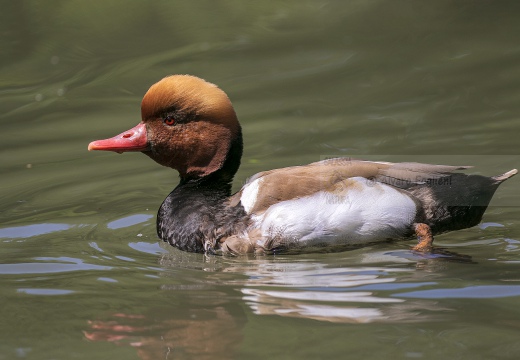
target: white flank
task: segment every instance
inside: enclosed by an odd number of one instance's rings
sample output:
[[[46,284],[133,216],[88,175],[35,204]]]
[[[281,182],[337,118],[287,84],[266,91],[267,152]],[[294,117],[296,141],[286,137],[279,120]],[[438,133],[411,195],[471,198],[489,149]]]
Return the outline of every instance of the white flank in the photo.
[[[405,194],[390,186],[360,177],[344,180],[344,188],[335,192],[321,191],[312,195],[292,200],[281,202],[272,206],[262,215],[255,217],[256,222],[261,228],[264,239],[276,236],[286,241],[299,243],[302,247],[318,243],[343,244],[357,244],[382,240],[403,236],[410,228],[416,215],[416,206],[413,200]]]

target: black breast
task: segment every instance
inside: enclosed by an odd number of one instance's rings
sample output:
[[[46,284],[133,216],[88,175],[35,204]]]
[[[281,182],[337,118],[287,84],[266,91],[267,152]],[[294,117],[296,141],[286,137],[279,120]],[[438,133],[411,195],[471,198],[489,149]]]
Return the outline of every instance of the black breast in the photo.
[[[168,196],[160,207],[157,218],[157,232],[159,237],[173,246],[185,251],[196,252],[211,252],[219,247],[219,239],[245,230],[249,218],[241,204],[233,207],[227,205],[227,199],[230,194],[230,185],[214,183],[207,181],[194,181],[182,182]]]

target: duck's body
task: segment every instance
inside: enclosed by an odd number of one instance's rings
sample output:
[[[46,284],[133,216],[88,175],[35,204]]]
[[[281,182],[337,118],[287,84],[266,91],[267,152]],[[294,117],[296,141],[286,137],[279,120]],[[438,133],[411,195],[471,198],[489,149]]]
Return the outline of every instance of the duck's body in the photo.
[[[160,238],[183,250],[197,252],[250,253],[275,252],[293,248],[304,249],[328,246],[358,245],[391,239],[408,238],[414,234],[423,239],[417,250],[429,249],[433,234],[470,227],[479,223],[495,191],[501,182],[516,174],[516,169],[495,177],[455,173],[468,167],[405,163],[374,162],[341,158],[325,160],[307,165],[278,169],[259,173],[250,178],[238,193],[231,195],[231,182],[239,166],[242,152],[242,139],[240,126],[227,96],[214,85],[192,76],[176,75],[164,79],[150,88],[142,102],[142,123],[130,130],[110,139],[92,142],[88,149],[118,151],[142,151],[161,164],[179,170],[181,183],[170,193],[161,206],[157,218],[157,231]]]

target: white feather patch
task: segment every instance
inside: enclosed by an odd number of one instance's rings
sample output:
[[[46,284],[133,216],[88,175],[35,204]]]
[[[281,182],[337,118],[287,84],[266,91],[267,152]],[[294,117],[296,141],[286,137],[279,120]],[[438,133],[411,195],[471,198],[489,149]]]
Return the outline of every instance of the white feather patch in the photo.
[[[318,243],[343,244],[357,244],[400,237],[408,232],[416,216],[416,206],[413,200],[405,194],[390,186],[359,177],[344,180],[344,188],[336,187],[334,191],[321,191],[311,195],[278,203],[272,206],[263,214],[254,217],[255,222],[261,229],[263,239],[258,244],[262,246],[266,240],[274,236],[290,242],[295,242],[302,246]]]
[[[260,182],[264,180],[261,177],[249,183],[245,184],[242,190],[242,194],[240,200],[247,214],[249,214],[251,209],[252,209],[256,202],[260,185]]]

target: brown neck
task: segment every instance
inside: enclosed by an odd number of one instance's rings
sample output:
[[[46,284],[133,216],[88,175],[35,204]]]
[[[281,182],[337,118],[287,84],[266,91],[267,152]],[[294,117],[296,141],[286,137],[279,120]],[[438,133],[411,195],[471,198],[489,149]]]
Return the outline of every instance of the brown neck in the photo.
[[[222,153],[217,152],[218,156],[214,157],[208,166],[207,166],[201,171],[197,168],[189,165],[186,172],[179,171],[181,179],[181,183],[191,182],[195,182],[213,187],[214,186],[219,187],[225,184],[231,184],[234,176],[238,170],[240,165],[243,149],[243,142],[241,130],[240,128],[237,133],[233,138],[225,150],[225,152],[219,149]]]

